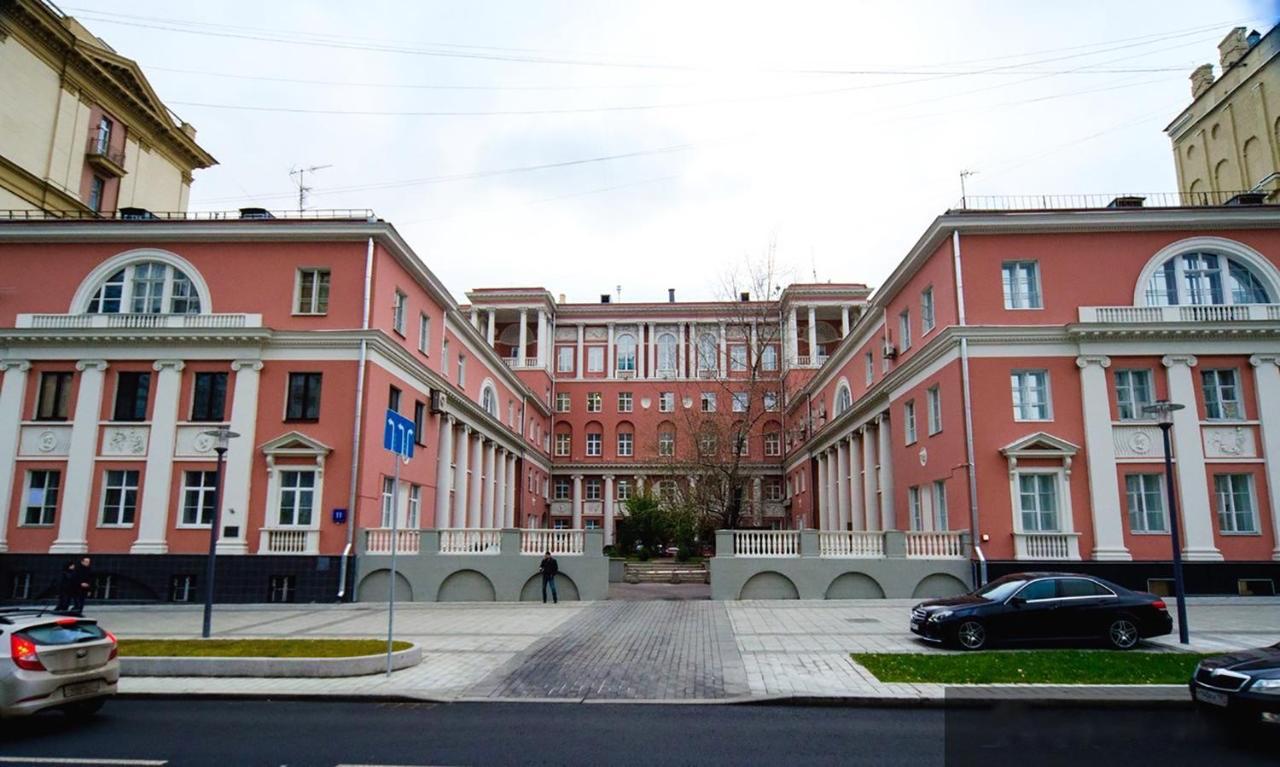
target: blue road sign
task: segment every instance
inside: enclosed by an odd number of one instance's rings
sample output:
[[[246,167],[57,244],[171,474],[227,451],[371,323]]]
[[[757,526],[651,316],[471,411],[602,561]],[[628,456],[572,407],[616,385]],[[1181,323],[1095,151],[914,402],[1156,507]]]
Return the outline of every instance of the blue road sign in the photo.
[[[387,450],[408,459],[413,457],[415,438],[414,424],[412,420],[401,415],[393,410],[388,409],[385,416],[383,447]]]

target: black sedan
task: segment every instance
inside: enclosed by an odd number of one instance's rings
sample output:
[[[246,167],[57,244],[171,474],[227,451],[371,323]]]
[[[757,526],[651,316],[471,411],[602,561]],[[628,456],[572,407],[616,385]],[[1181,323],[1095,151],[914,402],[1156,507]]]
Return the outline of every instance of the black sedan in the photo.
[[[1173,626],[1164,601],[1151,594],[1132,591],[1096,577],[1069,573],[1021,573],[1004,576],[969,594],[951,598],[929,600],[916,605],[911,612],[910,631],[927,640],[952,644],[968,650],[978,650],[999,642],[1063,640],[1103,640],[1116,649],[1132,649],[1143,638],[1168,634]]]
[[[1225,714],[1242,722],[1280,724],[1280,642],[1270,647],[1244,651],[1202,660],[1189,684],[1192,697],[1203,711]]]

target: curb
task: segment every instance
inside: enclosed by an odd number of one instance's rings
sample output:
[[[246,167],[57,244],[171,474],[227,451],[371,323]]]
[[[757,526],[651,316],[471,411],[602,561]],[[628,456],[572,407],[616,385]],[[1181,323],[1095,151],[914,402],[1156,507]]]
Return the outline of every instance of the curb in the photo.
[[[386,669],[386,654],[377,654],[334,658],[292,658],[197,656],[125,656],[120,659],[122,675],[132,677],[226,677],[249,678],[343,678],[378,674]],[[420,664],[424,652],[418,643],[410,643],[410,647],[392,652],[391,660],[392,670],[402,670]]]

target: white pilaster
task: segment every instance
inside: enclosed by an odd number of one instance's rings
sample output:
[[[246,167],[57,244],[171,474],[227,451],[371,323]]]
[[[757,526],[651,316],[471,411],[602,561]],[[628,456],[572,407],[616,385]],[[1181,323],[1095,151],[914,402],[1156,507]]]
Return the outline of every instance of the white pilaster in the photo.
[[[1095,542],[1092,559],[1126,561],[1132,558],[1124,543],[1122,522],[1125,518],[1125,510],[1121,508],[1121,495],[1117,477],[1110,403],[1106,370],[1111,364],[1107,356],[1087,355],[1076,358],[1076,363],[1081,371],[1081,385],[1092,524]]]
[[[82,553],[87,551],[86,528],[89,514],[91,489],[95,470],[98,428],[107,362],[100,360],[83,360],[76,363],[80,378],[69,445],[64,489],[57,536],[48,553]]]
[[[516,365],[522,367],[527,353],[527,338],[528,334],[527,325],[527,309],[519,309],[519,316],[518,339],[518,349],[516,357]]]
[[[645,477],[641,475],[636,475],[638,476],[634,477],[636,485],[636,491],[637,495],[644,495]]]
[[[549,324],[547,314],[545,309],[539,308],[537,311],[537,334],[536,338],[537,350],[536,356],[538,368],[545,368],[548,357],[546,353]]]
[[[815,517],[819,530],[829,530],[829,511],[830,501],[828,492],[829,488],[827,478],[828,473],[827,456],[825,452],[817,455],[818,476],[817,487],[817,507]]]
[[[1280,355],[1255,355],[1249,359],[1254,368],[1256,396],[1261,425],[1267,487],[1274,543],[1273,560],[1280,560],[1280,368]]]
[[[727,339],[726,326],[724,322],[720,322],[718,328],[718,357],[716,369],[721,376],[727,377],[729,366],[727,347]]]
[[[685,342],[686,330],[686,323],[680,323],[679,327],[677,343],[677,364],[678,368],[677,377],[682,379],[686,377],[686,346]]]
[[[865,502],[862,485],[862,469],[861,436],[855,433],[848,435],[850,490],[850,502],[851,510],[850,521],[852,530],[866,530]]]
[[[495,311],[491,309],[486,311],[487,320],[486,335],[487,342],[492,348],[495,338]]]
[[[614,345],[614,340],[615,328],[614,323],[608,323],[607,328],[607,339],[605,356],[606,368],[605,366],[606,378],[612,379],[615,374]]]
[[[583,476],[579,474],[572,475],[573,485],[572,514],[572,529],[578,530],[582,528],[583,496],[582,493],[582,484]]]
[[[26,360],[0,360],[0,371],[3,375],[3,381],[0,385],[0,554],[7,551],[7,535],[16,469],[15,460],[18,452],[23,403],[30,366]]]
[[[434,528],[451,528],[450,492],[451,466],[453,459],[453,433],[454,419],[452,415],[441,414],[438,437],[438,451],[436,473],[436,491]]]
[[[841,307],[842,337],[846,337],[849,333],[850,327],[850,316],[849,307],[846,305]]]
[[[850,513],[849,455],[848,445],[844,440],[840,440],[837,444],[836,458],[837,462],[837,489],[838,511],[835,529],[843,531],[849,529]]]
[[[457,435],[456,466],[454,473],[454,496],[453,511],[450,518],[451,525],[456,528],[468,528],[467,514],[468,504],[468,469],[470,453],[470,436],[471,430],[468,425],[463,424]]]
[[[866,524],[865,530],[874,531],[882,530],[878,497],[877,458],[876,440],[874,434],[875,428],[872,424],[868,424],[862,428],[864,508]]]
[[[763,517],[763,505],[762,478],[758,476],[753,479],[752,495],[753,507],[753,514],[758,517]]]
[[[575,378],[580,379],[584,378],[584,343],[585,327],[581,323],[577,325],[576,372]]]
[[[471,446],[471,459],[470,457],[471,474],[469,482],[468,506],[467,519],[469,528],[480,528],[482,524],[483,478],[484,460],[484,444],[487,439],[477,431]]]
[[[794,305],[789,308],[788,317],[788,328],[786,353],[787,357],[787,364],[788,368],[796,366],[798,354],[798,328],[797,309]]]
[[[482,527],[487,528],[501,527],[495,522],[497,463],[497,443],[491,440],[487,442],[484,457],[484,465],[482,497]]]
[[[506,516],[508,485],[508,464],[506,448],[497,448],[494,466],[494,480],[495,484],[494,501],[494,526],[500,528],[508,527]]]
[[[892,424],[887,414],[882,414],[879,419],[879,424],[877,432],[879,443],[877,454],[880,468],[878,481],[880,492],[880,517],[883,530],[899,530],[895,512],[892,455]]]
[[[808,326],[807,330],[809,349],[809,358],[811,366],[816,366],[818,353],[817,349],[816,306],[810,305],[808,308]]]
[[[180,360],[158,360],[152,365],[157,374],[156,392],[151,421],[138,526],[138,535],[130,550],[134,554],[167,554],[167,531],[173,473],[173,457],[176,434],[181,373],[185,365]]]
[[[517,526],[515,511],[516,500],[520,493],[522,485],[517,474],[517,463],[515,455],[508,453],[506,457],[506,467],[505,471],[507,491],[504,501],[504,527],[513,528]]]
[[[1168,370],[1169,400],[1187,406],[1173,414],[1172,440],[1177,463],[1175,468],[1179,492],[1179,507],[1183,522],[1184,545],[1183,556],[1189,561],[1219,561],[1224,558],[1215,545],[1213,529],[1215,503],[1208,486],[1196,394],[1191,368],[1197,364],[1197,358],[1189,355],[1166,355],[1161,361]]]
[[[648,364],[646,374],[647,378],[657,378],[657,342],[656,324],[651,322],[648,325],[648,337],[649,341],[648,350]]]
[[[256,433],[260,376],[264,364],[258,359],[233,360],[230,367],[234,375],[232,386],[232,406],[229,428],[241,436],[230,440],[225,460],[222,495],[222,510],[216,551],[220,554],[246,554],[249,531],[248,513],[252,488],[253,463],[257,448]],[[228,529],[232,530],[232,535],[226,535]]]
[[[613,544],[614,538],[614,517],[615,511],[614,488],[614,475],[604,475],[604,494],[603,507],[604,545],[608,546]]]

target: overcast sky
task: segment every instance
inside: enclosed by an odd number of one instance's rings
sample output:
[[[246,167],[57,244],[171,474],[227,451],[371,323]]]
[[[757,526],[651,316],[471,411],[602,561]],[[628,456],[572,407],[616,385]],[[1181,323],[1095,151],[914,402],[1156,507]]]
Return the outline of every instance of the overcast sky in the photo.
[[[199,131],[198,140],[221,164],[196,174],[191,209],[297,208],[292,167],[332,165],[309,176],[308,208],[368,208],[392,222],[460,300],[471,287],[542,286],[575,302],[621,289],[623,301],[663,300],[670,286],[684,299],[719,298],[719,276],[734,265],[773,249],[791,279],[880,283],[933,218],[960,199],[960,170],[970,169],[969,195],[1176,191],[1165,126],[1190,100],[1188,75],[1197,64],[1217,62],[1216,43],[1235,25],[1268,29],[1277,15],[1277,0],[1102,2],[705,2],[701,0],[330,2],[220,0],[216,2],[69,0],[62,8],[143,67],[160,96]]]

